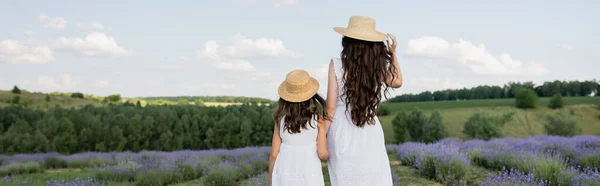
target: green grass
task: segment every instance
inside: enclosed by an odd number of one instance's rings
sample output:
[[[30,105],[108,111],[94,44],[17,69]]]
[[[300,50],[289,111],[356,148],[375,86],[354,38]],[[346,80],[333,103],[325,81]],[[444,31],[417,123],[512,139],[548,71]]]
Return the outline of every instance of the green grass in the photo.
[[[525,110],[517,109],[512,106],[513,102],[507,99],[493,100],[447,101],[449,102],[425,102],[403,103],[387,103],[392,113],[387,116],[380,117],[381,122],[384,130],[386,143],[393,143],[393,128],[391,123],[396,113],[402,110],[406,111],[410,111],[416,108],[421,108],[428,116],[432,111],[437,110],[442,114],[444,123],[447,127],[448,133],[450,137],[458,137],[462,139],[468,139],[468,137],[462,133],[464,123],[474,113],[480,111],[498,115],[511,112],[515,113],[514,119],[505,125],[504,130],[504,135],[514,137],[525,137],[544,133],[544,126],[547,122],[547,115],[554,111],[546,107],[550,98],[542,98],[540,101],[541,106],[536,109]],[[566,106],[562,109],[566,112],[572,113],[580,128],[582,128],[583,134],[599,134],[600,128],[600,112],[597,108],[596,104],[600,103],[600,97],[569,97],[564,99]]]

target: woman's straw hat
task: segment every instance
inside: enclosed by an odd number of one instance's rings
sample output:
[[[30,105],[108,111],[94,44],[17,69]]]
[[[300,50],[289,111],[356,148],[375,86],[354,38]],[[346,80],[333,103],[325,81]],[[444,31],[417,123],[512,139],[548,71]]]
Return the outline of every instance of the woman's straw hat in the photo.
[[[387,40],[388,36],[381,32],[376,31],[376,23],[375,19],[369,17],[361,16],[351,16],[347,28],[341,27],[334,27],[333,29],[337,32],[345,36],[356,39],[367,41],[375,42],[379,42]]]
[[[314,96],[318,91],[319,87],[319,83],[316,79],[311,77],[305,70],[295,70],[288,73],[285,81],[281,83],[278,89],[278,93],[281,98],[287,101],[292,102],[302,102],[308,100]]]

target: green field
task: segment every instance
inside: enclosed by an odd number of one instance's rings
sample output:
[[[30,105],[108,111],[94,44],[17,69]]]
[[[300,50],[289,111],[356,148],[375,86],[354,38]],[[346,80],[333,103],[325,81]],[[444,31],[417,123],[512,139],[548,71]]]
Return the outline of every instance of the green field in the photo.
[[[23,92],[20,94],[14,94],[9,91],[0,90],[0,107],[9,105],[14,96],[20,96],[20,104],[30,108],[34,108],[41,109],[50,108],[58,106],[65,108],[79,108],[87,105],[102,106],[103,104],[95,100],[85,99],[80,99],[64,96],[50,95],[50,101],[47,102],[45,99],[47,94],[39,93],[33,93]]]
[[[546,117],[554,111],[546,107],[550,99],[548,98],[540,98],[540,105],[537,109],[529,110],[524,110],[513,108],[514,99],[502,99],[480,100],[432,102],[385,103],[393,113],[391,115],[380,117],[385,135],[386,143],[393,143],[393,135],[391,122],[398,111],[409,111],[418,108],[429,114],[435,110],[439,111],[442,115],[450,137],[458,137],[464,139],[468,139],[462,132],[463,126],[466,120],[475,112],[481,111],[499,115],[511,112],[515,112],[515,118],[504,126],[505,136],[520,137],[543,134],[544,130],[543,126],[547,122]],[[563,99],[566,105],[564,110],[572,114],[582,129],[584,134],[600,134],[600,110],[598,110],[596,104],[600,104],[600,97],[568,97]]]

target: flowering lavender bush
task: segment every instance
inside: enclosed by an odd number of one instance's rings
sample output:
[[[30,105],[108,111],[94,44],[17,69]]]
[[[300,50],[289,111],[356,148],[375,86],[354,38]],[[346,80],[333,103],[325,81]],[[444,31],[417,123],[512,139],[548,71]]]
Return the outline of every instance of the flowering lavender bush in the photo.
[[[536,186],[543,186],[547,185],[547,181],[543,180],[539,180],[532,174],[526,174],[516,170],[512,169],[503,171],[498,174],[490,175],[491,176],[480,185],[482,186],[513,186],[517,185]]]
[[[443,140],[435,144],[426,145],[421,143],[407,143],[399,145],[396,150],[398,158],[404,165],[412,166],[417,169],[420,174],[427,178],[433,179],[445,183],[449,183],[459,181],[466,173],[470,165],[470,161],[466,153],[460,151],[456,144],[460,143],[455,140]]]
[[[269,186],[269,176],[268,172],[264,172],[264,173],[258,175],[251,178],[245,183],[242,183],[238,185],[240,186]]]

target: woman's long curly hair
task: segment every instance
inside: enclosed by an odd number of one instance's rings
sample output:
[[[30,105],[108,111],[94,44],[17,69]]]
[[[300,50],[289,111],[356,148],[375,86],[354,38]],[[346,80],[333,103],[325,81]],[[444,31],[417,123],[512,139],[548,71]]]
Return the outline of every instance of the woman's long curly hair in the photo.
[[[302,129],[308,129],[308,126],[315,128],[313,124],[313,118],[316,117],[322,119],[329,120],[326,110],[326,102],[320,95],[316,94],[313,97],[306,101],[297,103],[293,102],[290,102],[280,98],[278,102],[278,105],[273,117],[277,124],[283,118],[285,122],[283,126],[283,129],[292,134],[296,133],[300,133]]]
[[[390,75],[394,78],[396,69],[392,62],[392,54],[383,42],[372,42],[345,37],[343,37],[342,42],[343,49],[341,55],[345,93],[343,98],[346,102],[346,111],[351,108],[351,118],[354,124],[359,127],[363,127],[367,124],[375,124],[376,110],[383,96],[387,99],[389,87],[385,82]]]

